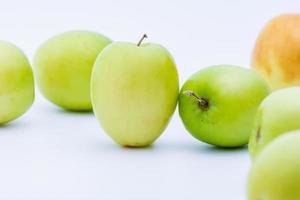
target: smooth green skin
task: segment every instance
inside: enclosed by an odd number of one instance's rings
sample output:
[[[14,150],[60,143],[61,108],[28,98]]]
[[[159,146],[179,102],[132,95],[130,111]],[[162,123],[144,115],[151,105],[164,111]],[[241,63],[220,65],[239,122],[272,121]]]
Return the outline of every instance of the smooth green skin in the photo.
[[[251,168],[248,179],[248,200],[299,200],[300,198],[300,136],[300,130],[286,133],[272,141],[267,147],[263,149],[261,153],[258,155]]]
[[[0,125],[6,123],[15,119],[19,117],[23,114],[29,109],[32,104],[34,100],[34,84],[33,73],[29,62],[27,58],[21,50],[17,47],[9,43],[1,41],[0,44]]]
[[[300,87],[291,87],[289,88],[282,89],[274,92],[265,99],[261,104],[258,110],[255,121],[255,126],[252,132],[249,143],[249,151],[252,158],[255,159],[256,155],[270,142],[275,138],[284,133],[291,130],[300,129]]]
[[[111,41],[111,40],[101,34],[85,31],[71,31],[56,36],[50,39],[40,46],[36,53],[34,61],[34,65],[38,86],[43,95],[51,102],[65,109],[77,111],[91,110],[92,108],[90,97],[90,79],[93,65],[98,55]]]
[[[254,71],[231,65],[218,65],[205,68],[196,73],[185,82],[181,90],[179,98],[179,114],[187,130],[197,139],[210,144],[222,147],[235,147],[242,146],[248,143],[250,133],[252,129],[254,117],[258,107],[261,102],[269,93],[270,89],[264,80]],[[193,91],[199,97],[206,99],[209,103],[209,107],[206,111],[200,107],[196,98],[183,93],[188,90]]]
[[[94,112],[104,130],[108,133],[115,142],[123,146],[134,147],[140,147],[149,145],[155,141],[161,134],[166,127],[176,107],[179,90],[178,75],[177,70],[172,57],[164,47],[156,44],[142,44],[140,47],[135,44],[120,42],[115,42],[110,45],[100,54],[95,63],[92,75],[91,92]]]

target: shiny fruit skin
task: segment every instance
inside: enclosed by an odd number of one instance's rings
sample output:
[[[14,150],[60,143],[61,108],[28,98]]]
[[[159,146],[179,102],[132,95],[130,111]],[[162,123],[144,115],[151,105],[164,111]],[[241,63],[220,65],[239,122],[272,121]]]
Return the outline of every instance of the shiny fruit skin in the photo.
[[[179,114],[187,130],[198,140],[214,145],[222,147],[237,147],[242,146],[248,143],[249,138],[252,128],[255,114],[260,103],[269,93],[269,88],[267,84],[258,74],[251,70],[242,68],[237,66],[227,65],[217,65],[205,68],[192,75],[183,85],[180,93],[179,102]],[[202,109],[197,100],[189,95],[185,94],[185,91],[192,91],[198,96],[206,100],[209,105],[207,109]]]

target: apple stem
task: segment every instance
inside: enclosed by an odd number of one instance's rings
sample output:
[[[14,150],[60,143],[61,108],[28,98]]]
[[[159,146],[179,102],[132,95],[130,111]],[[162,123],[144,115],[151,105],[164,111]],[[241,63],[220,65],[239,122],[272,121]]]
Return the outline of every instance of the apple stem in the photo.
[[[201,109],[206,110],[207,110],[209,106],[209,102],[205,99],[196,95],[193,91],[189,90],[185,91],[184,90],[183,94],[186,94],[190,96],[195,98],[198,102],[199,105]]]
[[[149,37],[146,35],[148,34],[143,34],[142,38],[141,38],[137,44],[137,46],[140,46],[144,39]]]

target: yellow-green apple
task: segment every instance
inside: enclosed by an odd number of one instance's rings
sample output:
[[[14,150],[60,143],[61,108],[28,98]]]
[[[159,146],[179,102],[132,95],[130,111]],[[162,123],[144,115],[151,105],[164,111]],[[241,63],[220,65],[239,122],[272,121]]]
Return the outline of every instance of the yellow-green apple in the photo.
[[[257,73],[252,70],[230,65],[218,65],[205,68],[196,73],[187,80],[182,87],[179,98],[179,114],[187,130],[196,138],[207,143],[222,147],[235,147],[242,146],[248,143],[249,137],[251,132],[255,114],[260,103],[269,93],[269,88],[266,82]]]
[[[56,36],[50,39],[40,46],[36,53],[34,63],[38,86],[43,95],[49,100],[55,104],[65,109],[78,111],[91,110],[90,89],[90,79],[93,65],[97,56],[111,41],[111,40],[101,34],[85,31],[71,31]]]
[[[0,44],[0,124],[3,124],[13,120],[24,114],[30,107],[34,100],[34,84],[33,73],[29,62],[27,58],[21,50],[17,47],[7,42],[1,41]]]
[[[122,146],[135,147],[141,147],[149,145],[155,141],[161,134],[166,127],[176,107],[179,87],[177,70],[173,59],[169,52],[163,46],[152,43],[141,43],[146,36],[145,34],[138,44],[123,42],[115,42],[111,44],[101,52],[96,61],[93,69],[91,85],[91,93],[93,108],[95,114],[103,128],[114,141]]]
[[[287,133],[275,139],[258,155],[251,168],[248,178],[248,200],[296,200],[300,199],[300,153],[299,149],[300,145],[300,130],[295,131]]]
[[[300,129],[300,87],[293,86],[295,87],[286,88],[278,90],[274,92],[264,99],[259,108],[256,116],[254,128],[251,135],[249,145],[249,151],[252,158],[255,158],[258,153],[271,141],[276,137],[288,131],[291,131],[296,129]]]
[[[285,87],[290,86],[300,85],[300,14],[284,14],[286,15],[281,15],[274,18],[265,26],[257,39],[252,58],[252,67],[262,74],[267,81],[270,85],[272,89],[277,89]]]

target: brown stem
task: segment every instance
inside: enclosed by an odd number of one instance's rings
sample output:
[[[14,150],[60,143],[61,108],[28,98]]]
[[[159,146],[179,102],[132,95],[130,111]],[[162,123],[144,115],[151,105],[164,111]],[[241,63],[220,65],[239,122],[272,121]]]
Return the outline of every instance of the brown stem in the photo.
[[[256,142],[258,143],[260,141],[261,137],[261,128],[260,124],[257,128],[256,133]]]
[[[197,100],[199,105],[201,109],[206,110],[207,110],[209,106],[209,102],[205,99],[196,95],[193,91],[189,90],[187,90],[182,93],[184,94],[188,94],[188,95],[193,97]]]
[[[142,38],[141,38],[137,44],[137,46],[140,46],[144,39],[149,37],[146,35],[148,34],[143,34]]]

